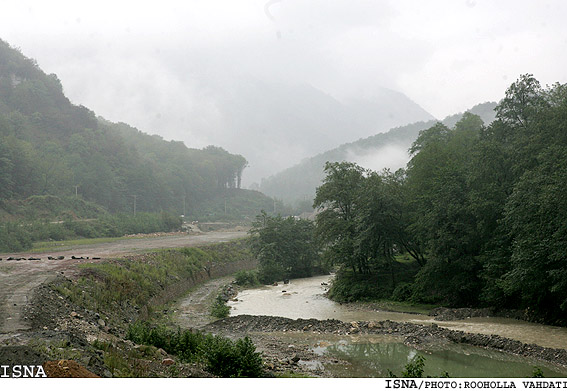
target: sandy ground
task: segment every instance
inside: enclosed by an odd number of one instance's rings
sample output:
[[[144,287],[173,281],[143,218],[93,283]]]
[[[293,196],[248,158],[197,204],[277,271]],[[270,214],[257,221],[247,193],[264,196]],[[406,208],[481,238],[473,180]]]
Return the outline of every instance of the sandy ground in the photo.
[[[11,333],[28,328],[23,321],[22,312],[26,304],[30,301],[33,290],[41,284],[51,279],[59,273],[69,275],[74,273],[78,264],[88,262],[98,262],[92,257],[97,257],[101,260],[123,256],[153,249],[183,247],[223,242],[248,236],[245,231],[215,231],[196,235],[184,234],[154,237],[132,238],[112,242],[78,246],[71,248],[59,249],[44,253],[22,253],[0,254],[0,284],[0,333]],[[8,257],[21,258],[40,258],[40,260],[7,260]],[[65,260],[48,260],[48,256],[54,257],[65,256]],[[85,259],[71,259],[72,256]]]

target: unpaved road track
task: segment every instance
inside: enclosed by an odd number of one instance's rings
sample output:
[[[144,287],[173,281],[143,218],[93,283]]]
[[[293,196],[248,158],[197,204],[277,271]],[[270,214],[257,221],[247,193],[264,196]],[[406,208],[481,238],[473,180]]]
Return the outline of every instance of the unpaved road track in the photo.
[[[99,262],[91,258],[98,257],[102,260],[147,251],[152,249],[184,247],[224,242],[247,236],[247,231],[217,231],[197,235],[181,235],[128,239],[112,242],[78,246],[39,254],[35,253],[0,254],[0,284],[0,333],[10,333],[28,329],[22,317],[22,311],[31,298],[31,294],[36,287],[54,277],[59,273],[70,275],[74,273],[78,264],[89,262]],[[15,258],[30,257],[41,258],[41,260],[5,260],[10,256]],[[48,256],[64,256],[65,260],[47,260]],[[73,256],[92,259],[69,259]]]

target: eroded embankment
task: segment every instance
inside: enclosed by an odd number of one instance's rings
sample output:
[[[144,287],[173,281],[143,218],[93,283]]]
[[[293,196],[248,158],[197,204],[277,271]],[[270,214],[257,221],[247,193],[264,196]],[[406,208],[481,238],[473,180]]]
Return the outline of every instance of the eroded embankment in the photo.
[[[128,326],[137,320],[156,316],[162,313],[162,305],[176,299],[189,290],[210,279],[232,274],[239,270],[256,267],[255,260],[250,256],[245,243],[238,241],[205,246],[198,249],[191,248],[157,252],[83,266],[69,277],[60,275],[48,283],[44,283],[34,290],[33,297],[23,313],[23,320],[29,328],[15,333],[0,334],[0,364],[38,365],[49,360],[73,359],[99,376],[133,376],[137,377],[156,376],[211,376],[198,366],[179,363],[159,349],[139,347],[125,339]]]
[[[390,321],[366,321],[346,323],[338,320],[294,319],[266,316],[239,315],[217,321],[209,325],[207,329],[215,332],[241,334],[253,332],[293,332],[326,333],[344,335],[371,334],[385,334],[396,335],[405,337],[405,344],[417,347],[425,343],[440,341],[447,341],[492,349],[521,356],[528,357],[567,367],[567,350],[563,349],[546,348],[532,344],[527,344],[514,340],[495,335],[476,334],[446,329],[435,325],[427,326],[409,323],[402,323]]]

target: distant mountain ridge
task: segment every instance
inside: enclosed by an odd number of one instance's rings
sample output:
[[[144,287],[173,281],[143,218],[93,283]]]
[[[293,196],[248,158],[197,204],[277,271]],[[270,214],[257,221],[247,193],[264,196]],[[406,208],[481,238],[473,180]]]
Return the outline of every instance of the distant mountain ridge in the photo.
[[[332,148],[337,145],[359,138],[386,131],[391,128],[409,123],[434,119],[434,117],[402,93],[387,89],[376,90],[371,98],[347,101],[343,102],[326,93],[308,84],[287,84],[242,77],[230,80],[217,81],[215,101],[217,106],[219,122],[223,129],[219,143],[227,148],[245,156],[250,162],[245,179],[247,183],[258,182],[261,178],[289,167],[292,163]],[[199,132],[212,131],[204,128]]]
[[[418,136],[420,131],[429,128],[439,121],[434,120],[416,122],[405,126],[394,128],[387,132],[378,134],[352,142],[346,143],[307,159],[303,159],[300,163],[267,178],[262,180],[259,189],[265,194],[282,200],[287,203],[312,200],[316,190],[324,177],[323,167],[327,161],[353,161],[366,168],[377,170],[388,168],[396,169],[405,166],[409,158],[407,151]],[[486,125],[490,123],[495,119],[494,109],[497,103],[487,102],[473,107],[468,112],[479,115]],[[459,121],[463,113],[459,113],[448,117],[441,121],[447,126],[452,127]]]

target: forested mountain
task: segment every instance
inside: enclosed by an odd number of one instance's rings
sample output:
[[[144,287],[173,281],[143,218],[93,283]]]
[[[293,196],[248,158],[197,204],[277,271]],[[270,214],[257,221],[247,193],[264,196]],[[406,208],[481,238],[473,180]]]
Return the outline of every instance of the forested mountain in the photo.
[[[434,125],[436,121],[432,120],[424,122],[417,122],[353,142],[345,144],[305,160],[294,166],[263,180],[259,188],[264,194],[281,199],[288,203],[296,203],[300,201],[311,201],[314,197],[316,187],[320,185],[324,177],[324,168],[327,161],[333,162],[348,161],[356,162],[366,168],[380,170],[386,167],[394,169],[404,167],[409,159],[408,151],[412,144],[418,136],[419,132]],[[474,106],[468,112],[479,115],[486,124],[491,123],[495,117],[494,109],[497,104],[488,102]],[[447,117],[441,122],[447,126],[454,126],[463,115],[462,113]]]
[[[346,300],[380,297],[457,306],[488,306],[518,309],[529,319],[565,325],[567,312],[567,191],[567,85],[555,84],[544,89],[532,75],[523,75],[506,90],[505,98],[496,106],[497,119],[486,127],[479,116],[467,113],[452,127],[438,123],[422,131],[410,149],[411,159],[406,168],[395,173],[370,172],[353,163],[345,162],[327,164],[324,183],[317,190],[315,203],[321,212],[317,217],[318,238],[326,245],[326,259],[340,265],[341,271],[331,294]]]
[[[166,141],[158,136],[150,136],[122,123],[115,124],[96,117],[94,113],[85,107],[73,105],[65,96],[61,84],[56,75],[47,75],[31,60],[5,42],[0,40],[0,208],[5,208],[8,200],[22,200],[36,195],[75,196],[100,205],[110,212],[131,212],[134,206],[138,211],[169,211],[175,214],[195,212],[200,202],[209,199],[219,192],[239,188],[243,171],[248,163],[243,156],[231,154],[219,147],[210,146],[201,150],[188,148],[182,142]],[[266,198],[267,206],[272,201]]]

